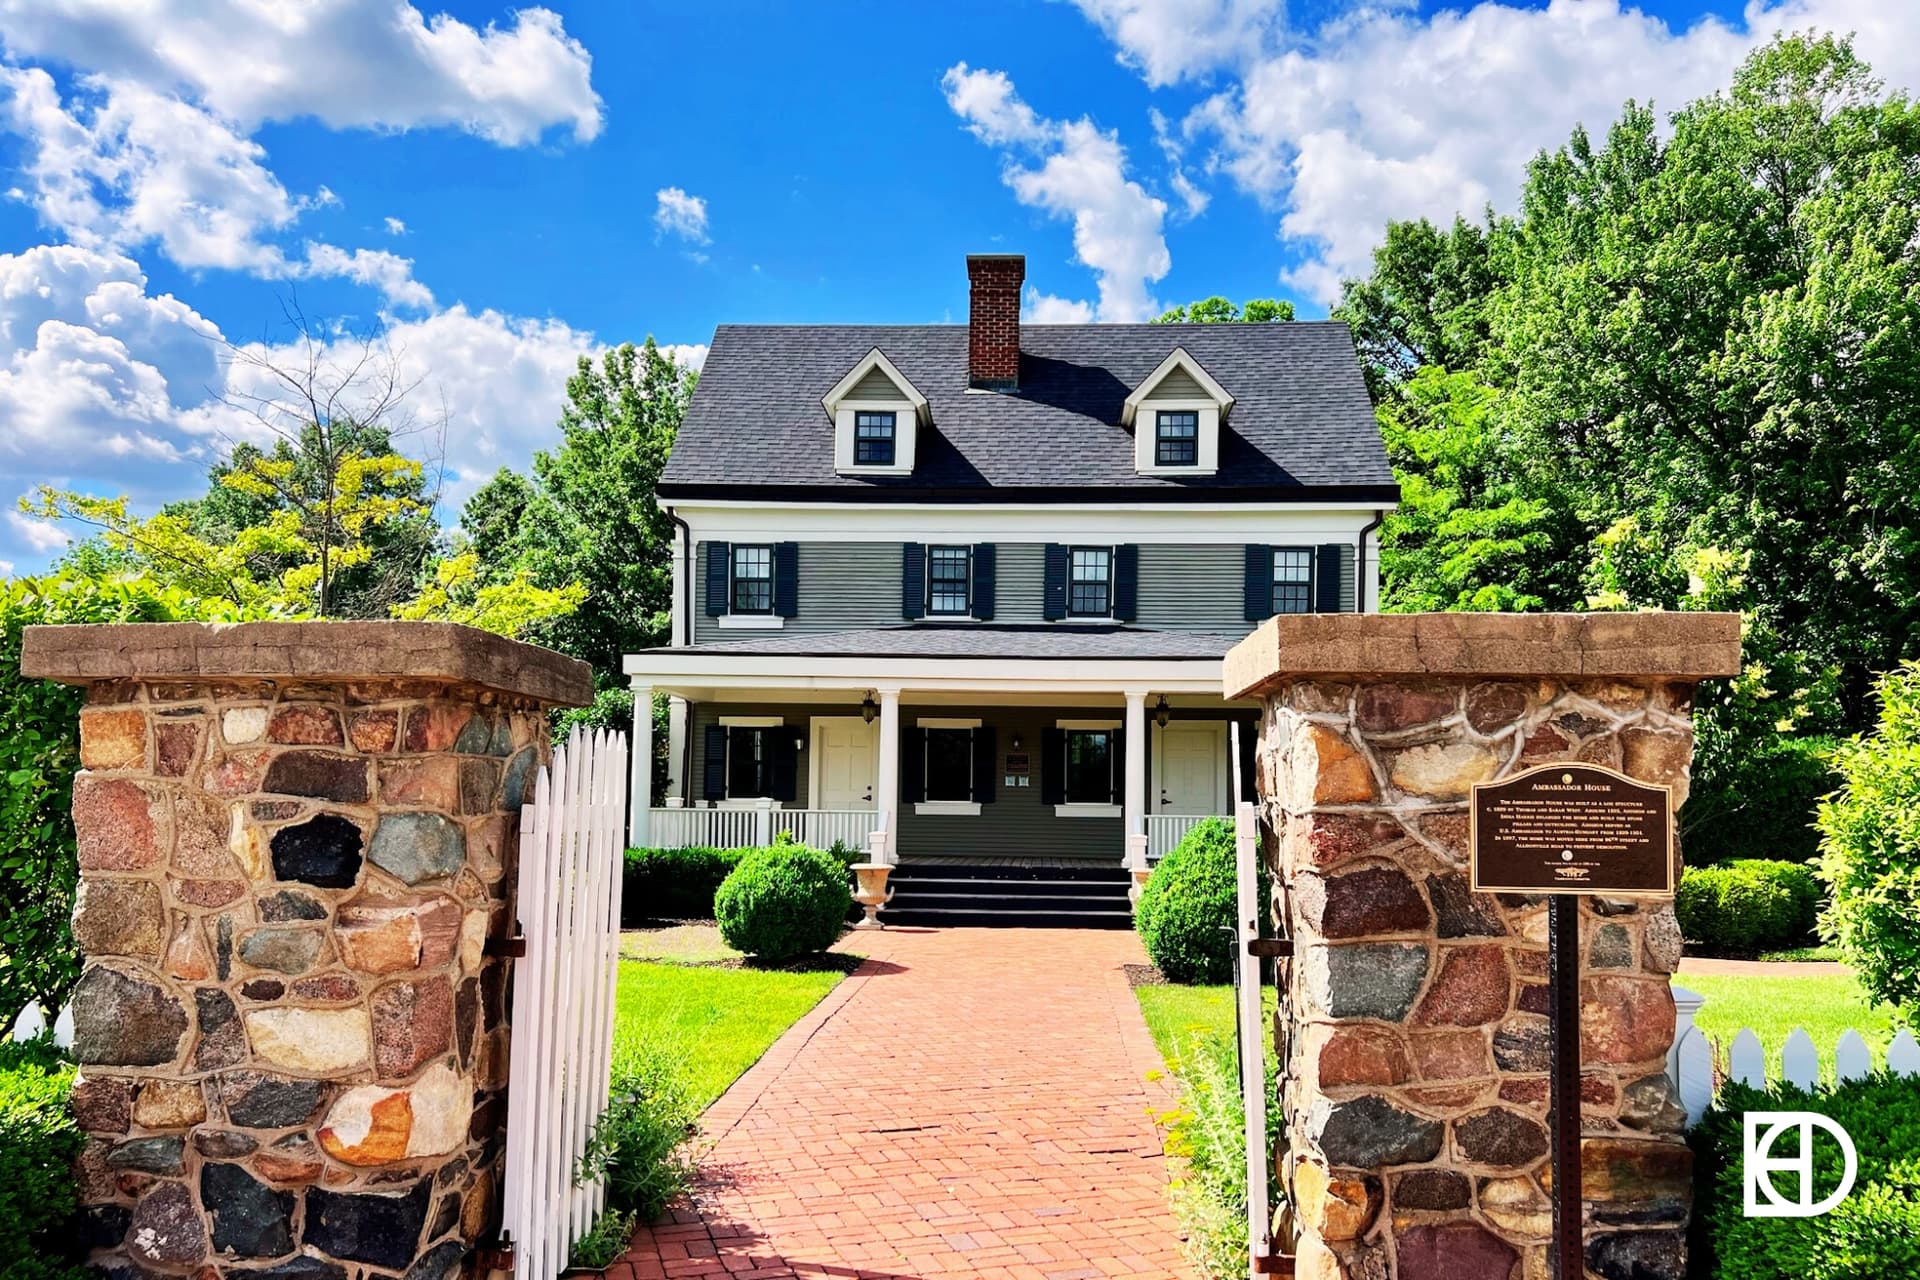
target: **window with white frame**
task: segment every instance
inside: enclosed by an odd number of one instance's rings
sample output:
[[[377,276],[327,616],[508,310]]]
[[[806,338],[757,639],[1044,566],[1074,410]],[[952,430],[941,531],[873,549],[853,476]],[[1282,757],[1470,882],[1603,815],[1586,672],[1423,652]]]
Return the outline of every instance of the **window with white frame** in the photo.
[[[855,413],[854,432],[854,464],[860,466],[893,466],[896,459],[896,414],[891,411],[859,411]]]
[[[1064,799],[1066,803],[1106,805],[1112,803],[1116,790],[1114,783],[1114,731],[1109,729],[1068,728],[1064,733]]]
[[[1199,413],[1192,410],[1159,410],[1156,415],[1155,466],[1196,466],[1198,461]]]
[[[739,614],[771,614],[773,610],[773,547],[769,545],[737,545],[732,549],[731,612]]]
[[[1070,553],[1067,610],[1070,617],[1108,617],[1111,611],[1112,548],[1089,548],[1075,547]]]
[[[929,802],[968,802],[974,800],[974,728],[930,727],[925,730],[925,799]]]
[[[928,552],[928,587],[927,610],[928,615],[965,616],[970,614],[971,548],[966,546],[932,546]]]
[[[1309,548],[1278,548],[1273,553],[1272,609],[1276,614],[1311,613],[1312,553]]]

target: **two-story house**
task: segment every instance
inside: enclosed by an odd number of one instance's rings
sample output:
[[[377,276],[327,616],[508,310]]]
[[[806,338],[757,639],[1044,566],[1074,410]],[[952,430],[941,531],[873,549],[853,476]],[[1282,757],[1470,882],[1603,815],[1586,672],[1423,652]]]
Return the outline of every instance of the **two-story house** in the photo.
[[[636,786],[630,833],[634,845],[749,845],[784,829],[821,846],[840,840],[900,864],[1090,866],[1118,875],[1166,851],[1198,817],[1231,812],[1230,724],[1250,749],[1254,709],[1221,699],[1221,655],[1274,611],[1353,611],[1376,607],[1378,525],[1398,497],[1347,328],[1337,323],[1190,325],[1021,325],[1022,257],[969,256],[970,312],[967,325],[721,326],[657,492],[675,528],[672,645],[625,658],[636,694],[635,762],[650,758],[649,694],[670,695],[669,777],[663,809]]]

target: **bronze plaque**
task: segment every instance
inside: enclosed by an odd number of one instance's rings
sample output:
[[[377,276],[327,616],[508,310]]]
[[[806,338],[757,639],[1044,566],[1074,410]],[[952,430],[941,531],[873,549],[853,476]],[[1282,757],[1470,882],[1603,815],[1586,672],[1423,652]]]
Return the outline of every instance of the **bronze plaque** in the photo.
[[[1673,892],[1672,803],[1669,787],[1638,782],[1609,769],[1589,764],[1551,764],[1497,782],[1476,784],[1471,794],[1470,875],[1473,890],[1548,894],[1668,895]]]

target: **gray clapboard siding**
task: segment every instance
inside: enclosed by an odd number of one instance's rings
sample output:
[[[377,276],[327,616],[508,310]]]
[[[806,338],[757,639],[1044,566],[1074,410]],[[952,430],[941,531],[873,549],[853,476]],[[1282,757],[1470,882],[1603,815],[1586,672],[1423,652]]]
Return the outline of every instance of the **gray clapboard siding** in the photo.
[[[1148,401],[1211,399],[1209,394],[1188,371],[1184,366],[1176,366],[1144,397]]]
[[[808,746],[799,753],[797,773],[797,801],[788,807],[805,808],[809,802],[809,790],[810,717],[817,714],[858,714],[858,703],[843,707],[823,707],[818,704],[789,704],[783,705],[691,703],[689,707],[689,726],[688,735],[691,763],[686,775],[688,782],[688,805],[699,805],[703,795],[705,757],[705,729],[718,723],[723,716],[780,716],[784,726],[793,729]]]
[[[846,398],[855,401],[898,401],[904,399],[904,393],[880,368],[875,367],[860,380]]]
[[[785,621],[784,632],[808,634],[901,625],[900,590],[902,542],[802,542],[798,548],[798,616]],[[1160,629],[1231,633],[1244,630],[1244,545],[1239,543],[1141,544],[1139,554],[1138,626]],[[997,543],[995,618],[997,623],[1039,623],[1043,621],[1044,543]],[[695,642],[701,643],[752,638],[755,632],[725,629],[705,611],[704,551],[695,580]],[[1355,547],[1342,542],[1341,610],[1355,609]]]

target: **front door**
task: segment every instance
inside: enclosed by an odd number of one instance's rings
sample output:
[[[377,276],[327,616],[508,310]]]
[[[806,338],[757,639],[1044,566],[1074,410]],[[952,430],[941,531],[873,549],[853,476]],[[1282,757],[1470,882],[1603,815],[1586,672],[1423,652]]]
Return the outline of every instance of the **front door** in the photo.
[[[1211,815],[1222,812],[1222,775],[1224,750],[1219,722],[1177,723],[1168,724],[1160,733],[1159,812],[1164,814]]]
[[[859,717],[817,717],[813,719],[815,744],[813,808],[832,810],[871,810],[876,808],[875,793],[878,735],[878,724],[869,724]]]

